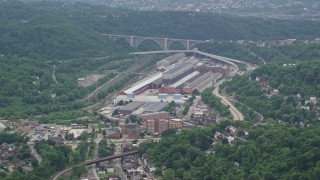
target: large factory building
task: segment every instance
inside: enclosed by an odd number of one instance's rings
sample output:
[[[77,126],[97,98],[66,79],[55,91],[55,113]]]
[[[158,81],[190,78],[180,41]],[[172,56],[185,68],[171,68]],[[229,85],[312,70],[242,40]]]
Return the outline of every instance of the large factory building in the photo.
[[[157,62],[157,66],[158,68],[165,67],[166,67],[175,63],[179,60],[185,57],[186,56],[185,53],[177,53],[162,60]]]
[[[181,97],[180,94],[183,93],[191,94],[195,90],[202,92],[206,88],[212,85],[224,76],[227,76],[233,69],[230,64],[226,63],[226,62],[208,58],[204,59],[200,59],[193,57],[188,57],[183,53],[179,53],[172,56],[166,58],[162,60],[157,63],[157,68],[162,67],[162,70],[134,84],[126,90],[121,93],[122,96],[118,98],[124,101],[137,101],[145,98],[148,102],[168,102],[172,100],[176,101],[176,97]],[[153,92],[152,98],[147,94],[143,92],[148,90]],[[169,93],[171,99],[166,97]],[[134,97],[136,96],[139,95],[139,98]],[[158,94],[154,94],[155,91]]]

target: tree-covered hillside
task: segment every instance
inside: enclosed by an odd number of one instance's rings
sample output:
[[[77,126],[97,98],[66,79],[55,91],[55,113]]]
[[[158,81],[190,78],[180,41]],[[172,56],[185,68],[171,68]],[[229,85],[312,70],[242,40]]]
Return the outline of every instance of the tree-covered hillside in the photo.
[[[78,109],[86,104],[83,100],[88,93],[117,75],[111,73],[106,75],[94,84],[88,87],[79,87],[77,79],[91,73],[104,74],[103,71],[111,69],[114,70],[122,71],[127,68],[133,60],[132,59],[122,60],[125,58],[130,58],[130,56],[115,56],[103,59],[94,59],[86,58],[71,60],[64,62],[53,62],[40,59],[22,58],[0,58],[0,117],[15,118],[25,118],[33,115],[44,114],[51,112],[71,110]],[[54,75],[57,81],[56,83],[53,77]]]
[[[318,44],[304,44],[300,42],[298,42],[291,45],[284,46],[266,47],[258,47],[254,45],[252,46],[248,46],[247,49],[249,49],[257,55],[261,57],[263,59],[268,62],[279,62],[281,61],[285,63],[287,62],[302,61],[309,61],[320,60],[320,45]]]
[[[227,57],[232,58],[239,59],[237,60],[246,61],[255,64],[262,64],[263,62],[258,58],[252,54],[250,52],[245,46],[242,46],[238,44],[230,42],[220,42],[222,41],[218,42],[204,43],[196,45],[200,51],[202,51]]]
[[[163,176],[163,180],[180,179],[204,179],[208,180],[213,179],[247,179],[251,180],[268,179],[317,179],[320,175],[319,157],[320,151],[318,144],[320,139],[319,127],[315,126],[303,128],[299,128],[292,126],[283,126],[271,123],[258,124],[254,126],[246,123],[232,123],[227,121],[210,128],[187,130],[167,138],[162,138],[160,142],[146,143],[140,147],[140,154],[148,153],[148,161],[154,164],[157,168],[155,172],[156,176]],[[229,124],[234,126],[235,132],[230,131]],[[228,143],[227,137],[234,137],[234,140]],[[209,154],[205,154],[206,149]]]
[[[118,53],[121,51],[126,53],[126,49],[118,44],[112,42],[108,39],[101,37],[99,33],[94,31],[89,25],[82,25],[72,20],[72,14],[65,14],[61,4],[49,4],[45,3],[33,4],[26,4],[15,1],[10,1],[5,3],[3,1],[0,5],[0,54],[11,57],[37,57],[46,58],[52,60],[56,59],[61,60],[72,58],[87,57],[99,57]]]
[[[306,62],[300,63],[294,66],[288,64],[285,66],[282,64],[270,64],[263,66],[252,73],[252,77],[254,80],[257,76],[266,81],[273,87],[279,90],[280,93],[286,95],[295,95],[300,94],[304,98],[308,98],[312,96],[320,97],[320,61],[312,61],[310,62]]]
[[[283,64],[267,64],[255,70],[251,75],[251,80],[247,76],[242,77],[238,76],[223,85],[229,95],[233,95],[239,101],[259,112],[266,118],[283,121],[289,123],[299,124],[301,122],[315,124],[319,124],[319,120],[315,117],[318,112],[319,103],[312,103],[308,102],[312,96],[318,98],[320,97],[319,79],[320,81],[319,71],[320,63],[317,61],[313,62],[303,62],[296,65],[291,65],[283,66]]]
[[[257,47],[256,43],[240,44],[235,41],[232,42],[228,41],[213,41],[215,42],[204,43],[196,45],[200,51],[204,51],[210,53],[241,60],[256,64],[260,64],[274,62],[290,63],[294,63],[298,61],[309,61],[320,60],[320,44],[306,44],[299,41],[294,43],[290,45],[277,46],[269,47]]]

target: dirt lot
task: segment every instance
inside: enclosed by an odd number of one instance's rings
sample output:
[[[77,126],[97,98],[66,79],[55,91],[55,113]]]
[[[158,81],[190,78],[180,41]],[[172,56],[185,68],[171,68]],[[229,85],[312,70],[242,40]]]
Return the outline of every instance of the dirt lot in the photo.
[[[106,75],[98,74],[92,74],[94,75],[89,75],[83,78],[79,78],[78,81],[79,86],[83,87],[87,87],[92,85],[100,79],[104,77]]]

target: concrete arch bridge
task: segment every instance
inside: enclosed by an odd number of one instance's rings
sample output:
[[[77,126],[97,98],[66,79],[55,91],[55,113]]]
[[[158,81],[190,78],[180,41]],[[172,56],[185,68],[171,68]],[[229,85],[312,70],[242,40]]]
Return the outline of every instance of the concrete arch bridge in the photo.
[[[204,41],[198,40],[178,39],[167,38],[153,37],[134,36],[128,35],[122,35],[106,34],[102,34],[100,35],[107,36],[114,41],[115,41],[120,38],[122,38],[126,40],[130,45],[130,46],[135,47],[137,48],[141,43],[147,40],[149,40],[153,41],[158,44],[161,48],[161,49],[165,51],[170,49],[171,45],[176,42],[181,43],[187,51],[193,48],[197,44],[208,42],[209,40]]]

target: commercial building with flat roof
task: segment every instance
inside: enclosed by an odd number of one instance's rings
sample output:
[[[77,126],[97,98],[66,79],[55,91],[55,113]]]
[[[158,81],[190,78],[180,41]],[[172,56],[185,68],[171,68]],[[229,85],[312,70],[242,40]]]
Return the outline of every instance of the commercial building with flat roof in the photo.
[[[129,123],[131,124],[126,124],[121,127],[121,133],[124,134],[138,134],[140,131],[140,127],[139,125],[134,123]]]
[[[148,113],[139,115],[139,117],[141,117],[143,121],[148,120],[155,120],[164,119],[168,119],[166,120],[170,119],[170,114],[169,112],[161,111],[163,112]]]
[[[203,81],[209,77],[213,74],[212,72],[208,72],[204,74],[192,82],[188,85],[187,86],[187,87],[192,88],[196,87],[198,85]]]
[[[183,78],[171,85],[169,86],[172,87],[176,88],[187,81],[193,77],[194,77],[200,73],[198,71],[194,71],[196,72],[191,72],[193,73],[189,74]]]
[[[159,79],[161,79],[162,75],[162,73],[158,73],[156,74],[155,74],[142,80],[135,84],[131,87],[123,92],[124,95],[126,95],[130,93],[133,93],[146,86],[147,86],[153,82]]]
[[[158,79],[149,84],[149,89],[157,89],[161,87],[162,83],[162,79]]]
[[[163,73],[162,79],[164,84],[169,85],[176,82],[177,81],[187,75],[193,72],[194,70],[194,65],[198,62],[200,61],[194,59],[178,65],[174,68],[168,71]]]
[[[213,73],[212,72],[208,72],[204,74],[188,84],[188,85],[183,88],[183,91],[190,94],[192,93],[193,89],[205,80],[210,77]]]
[[[161,120],[149,120],[145,121],[144,126],[145,124],[145,129],[146,129],[148,133],[153,134],[161,134],[161,133],[169,128],[169,120],[159,119]]]
[[[169,127],[169,122],[170,121],[161,119],[159,120],[158,133],[160,134],[164,131],[168,129]]]
[[[148,120],[145,122],[145,126],[147,133],[154,134],[156,133],[156,120]]]
[[[167,102],[147,102],[142,106],[140,107],[131,114],[140,115],[146,113],[153,113],[162,111],[169,103]]]
[[[217,80],[223,76],[223,74],[221,73],[216,73],[212,75],[198,85],[191,90],[195,90],[195,89],[200,92],[201,92],[205,89],[210,86],[214,83],[216,83]]]
[[[172,129],[178,129],[183,127],[184,122],[180,119],[170,119],[169,122],[169,128]]]
[[[170,87],[171,86],[167,87],[163,87],[159,88],[159,93],[172,94],[177,94],[182,92],[182,89],[178,88]]]
[[[128,115],[132,113],[132,112],[136,110],[140,107],[146,103],[142,102],[136,101],[138,102],[132,102],[124,106],[119,109],[119,112],[124,115]]]
[[[149,113],[158,112],[162,110],[167,106],[168,106],[169,103],[167,102],[151,102],[149,103],[145,103],[147,104],[143,106],[144,110],[145,113]]]
[[[127,97],[127,95],[121,95],[117,96],[113,101],[115,105],[121,101],[127,102],[131,101],[136,102],[136,101],[149,102],[168,102],[175,101],[175,102],[180,104],[185,102],[188,99],[183,97],[182,98],[178,100],[173,98],[175,97],[174,96],[166,94],[167,95],[163,95],[160,97],[156,95],[139,95],[132,99]]]
[[[200,72],[197,71],[193,72],[189,74],[188,74],[181,79],[169,86],[165,87],[163,87],[159,88],[159,92],[162,93],[174,94],[178,94],[182,92],[183,91],[183,87],[186,82],[190,79],[191,79],[199,74],[199,73]]]
[[[228,65],[216,64],[212,65],[205,65],[200,67],[199,70],[201,72],[206,72],[210,71],[215,73],[216,72],[222,73],[223,75],[228,76],[230,74],[231,70]]]

